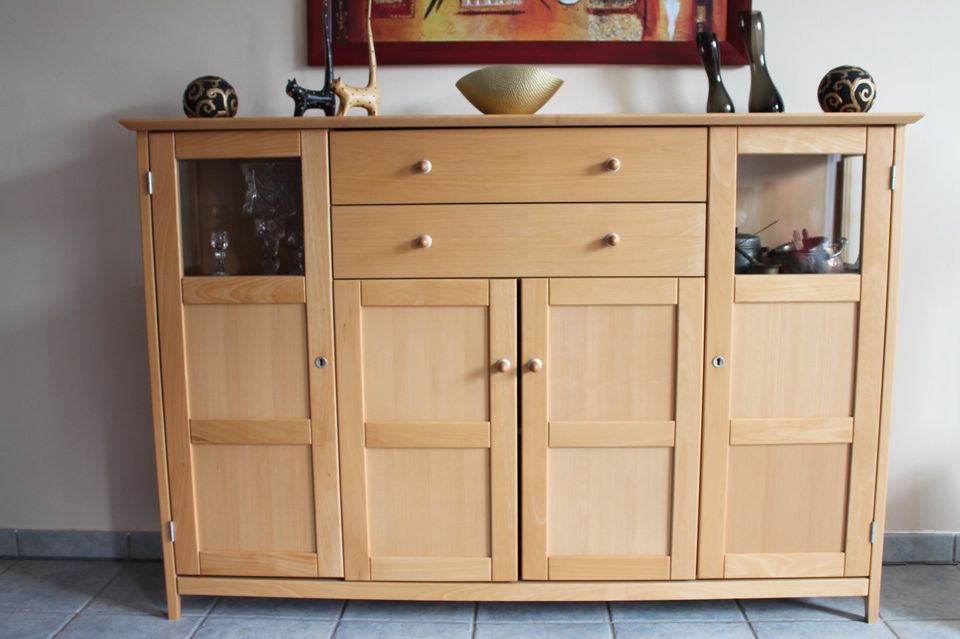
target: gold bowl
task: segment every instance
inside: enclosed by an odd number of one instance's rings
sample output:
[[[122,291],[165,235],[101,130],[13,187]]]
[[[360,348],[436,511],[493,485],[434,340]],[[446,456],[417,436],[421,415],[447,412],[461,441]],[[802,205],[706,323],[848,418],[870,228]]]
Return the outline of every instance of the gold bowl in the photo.
[[[538,67],[523,65],[497,65],[480,69],[467,74],[457,81],[456,86],[472,105],[485,114],[534,114],[553,96],[563,83],[562,79]]]

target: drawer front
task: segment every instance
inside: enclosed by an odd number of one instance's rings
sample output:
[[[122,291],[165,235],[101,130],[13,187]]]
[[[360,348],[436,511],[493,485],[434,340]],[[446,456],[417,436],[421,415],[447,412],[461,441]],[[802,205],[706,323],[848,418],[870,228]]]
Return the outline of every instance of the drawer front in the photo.
[[[704,202],[706,197],[706,128],[544,128],[526,129],[363,131],[335,131],[331,133],[332,200],[334,204],[479,203],[536,202]],[[608,170],[607,161],[614,158],[619,161],[618,171]]]
[[[667,203],[663,204],[639,204],[518,205],[342,206],[333,207],[333,237],[334,277],[341,278],[492,277],[555,276],[704,276],[706,207],[702,204]],[[617,234],[619,241],[614,247],[607,244],[607,234]]]

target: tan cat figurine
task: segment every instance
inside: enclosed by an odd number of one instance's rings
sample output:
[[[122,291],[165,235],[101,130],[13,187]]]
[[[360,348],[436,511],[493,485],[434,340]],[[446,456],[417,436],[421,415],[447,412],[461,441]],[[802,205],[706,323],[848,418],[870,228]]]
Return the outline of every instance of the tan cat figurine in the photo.
[[[380,100],[380,93],[377,86],[376,71],[376,59],[371,22],[372,0],[368,0],[367,19],[367,27],[369,58],[369,79],[366,87],[357,87],[348,85],[339,77],[333,81],[332,89],[339,99],[339,105],[336,116],[345,116],[352,107],[364,108],[372,116],[378,115]]]

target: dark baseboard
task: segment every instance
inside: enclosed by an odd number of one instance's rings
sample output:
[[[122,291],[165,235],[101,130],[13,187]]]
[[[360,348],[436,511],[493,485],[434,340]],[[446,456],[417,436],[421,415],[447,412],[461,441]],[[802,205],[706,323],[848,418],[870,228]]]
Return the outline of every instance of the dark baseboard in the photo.
[[[50,558],[115,559],[155,560],[163,559],[160,533],[155,531],[97,531],[75,530],[28,530],[0,529],[0,557]]]
[[[161,533],[154,531],[92,531],[70,530],[28,530],[0,529],[0,557],[112,559],[158,560],[162,558]],[[885,534],[884,563],[891,564],[926,563],[940,564],[960,563],[960,533],[940,532],[890,532]]]

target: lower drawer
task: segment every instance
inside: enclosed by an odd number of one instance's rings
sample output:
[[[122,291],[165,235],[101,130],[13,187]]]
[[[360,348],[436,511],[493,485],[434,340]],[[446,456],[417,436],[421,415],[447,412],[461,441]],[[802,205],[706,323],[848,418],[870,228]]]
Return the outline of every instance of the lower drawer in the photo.
[[[592,204],[337,206],[333,208],[333,241],[334,277],[341,278],[584,276],[703,276],[705,259],[705,204]]]

